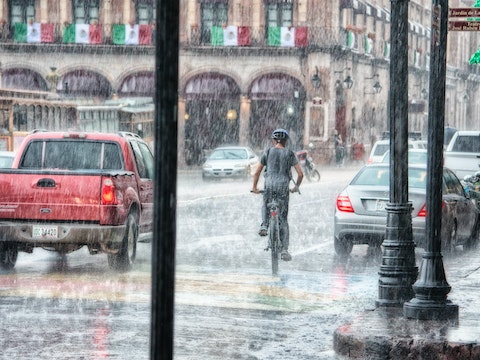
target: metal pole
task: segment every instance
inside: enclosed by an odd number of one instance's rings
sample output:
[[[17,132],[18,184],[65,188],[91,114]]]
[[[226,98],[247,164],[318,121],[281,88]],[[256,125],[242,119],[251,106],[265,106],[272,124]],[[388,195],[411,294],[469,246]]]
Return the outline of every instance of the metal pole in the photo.
[[[155,107],[155,141],[154,145],[155,163],[154,224],[152,246],[152,273],[151,330],[150,359],[173,359],[174,278],[176,233],[176,194],[177,172],[177,101],[179,52],[178,37],[179,2],[170,0],[158,0],[157,5],[156,28],[156,84]]]
[[[446,298],[451,289],[446,280],[441,252],[442,190],[444,122],[446,73],[446,49],[447,39],[448,5],[447,0],[434,0],[432,11],[432,27],[429,94],[428,135],[427,191],[426,244],[422,260],[419,278],[413,287],[415,298],[404,304],[404,317],[423,320],[452,320],[458,323],[458,306],[453,304]]]
[[[383,243],[382,262],[379,273],[379,297],[375,304],[379,307],[400,307],[406,301],[413,297],[412,285],[416,279],[418,270],[415,264],[415,255],[411,219],[412,204],[408,202],[408,64],[408,0],[391,0],[391,47],[389,109],[390,141],[390,198],[386,208],[387,212],[386,235]]]

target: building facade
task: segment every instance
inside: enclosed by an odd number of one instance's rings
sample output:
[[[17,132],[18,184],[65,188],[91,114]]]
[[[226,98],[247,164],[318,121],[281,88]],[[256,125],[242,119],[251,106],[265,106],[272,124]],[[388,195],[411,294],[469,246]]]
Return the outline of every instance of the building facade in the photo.
[[[269,135],[274,128],[283,127],[291,133],[291,146],[297,149],[313,144],[316,161],[327,163],[333,158],[333,134],[340,134],[348,146],[358,142],[368,149],[388,128],[389,69],[391,60],[390,4],[387,0],[180,0],[180,60],[178,97],[179,164],[200,165],[206,151],[225,143],[249,145],[259,152],[268,144]],[[54,92],[60,96],[101,102],[112,97],[154,97],[155,0],[0,0],[1,88]],[[450,32],[447,47],[446,123],[460,129],[474,129],[479,127],[477,98],[480,73],[476,65],[469,65],[469,58],[478,50],[480,39],[476,32]],[[409,10],[409,130],[426,134],[427,124],[431,10],[431,1],[412,0],[408,2]],[[465,7],[474,5],[455,0],[449,2],[449,7]]]

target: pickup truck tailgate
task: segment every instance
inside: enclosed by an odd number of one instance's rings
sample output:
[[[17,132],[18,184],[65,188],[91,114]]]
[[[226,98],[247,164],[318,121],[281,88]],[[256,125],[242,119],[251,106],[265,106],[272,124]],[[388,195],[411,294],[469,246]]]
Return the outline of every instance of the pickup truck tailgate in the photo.
[[[55,173],[39,173],[35,174],[23,173],[20,177],[13,173],[2,174],[0,181],[0,218],[4,220],[9,219],[56,221],[68,221],[72,219],[76,221],[98,221],[100,209],[100,196],[102,176],[98,174],[93,175],[73,173],[69,174]]]

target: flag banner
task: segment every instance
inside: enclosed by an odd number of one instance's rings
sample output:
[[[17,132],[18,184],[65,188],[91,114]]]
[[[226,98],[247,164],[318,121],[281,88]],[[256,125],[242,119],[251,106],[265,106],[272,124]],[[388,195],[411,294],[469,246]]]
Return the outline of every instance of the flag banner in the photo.
[[[390,42],[384,42],[384,50],[383,55],[384,59],[389,59],[390,57]]]
[[[139,39],[138,43],[141,45],[151,45],[152,43],[152,26],[147,24],[140,24],[139,27]]]
[[[90,25],[86,24],[76,24],[75,27],[75,43],[82,44],[88,44],[89,42],[89,31]]]
[[[129,24],[125,26],[125,41],[124,41],[126,45],[138,45],[139,37],[139,28],[138,24],[131,25]]]
[[[223,45],[226,46],[237,46],[238,44],[238,28],[235,26],[228,26],[223,29],[223,35],[222,33],[223,39]]]
[[[364,43],[365,49],[364,47],[365,54],[372,54],[373,44],[373,40],[369,37],[366,34],[364,37]]]
[[[40,43],[41,39],[41,24],[39,23],[29,23],[27,26],[27,42],[32,43]]]
[[[250,28],[243,26],[229,26],[223,27],[219,26],[215,26],[211,28],[211,46],[250,46]]]
[[[75,43],[75,24],[70,24],[66,26],[63,32],[63,37],[62,39],[63,43]]]
[[[119,45],[152,45],[152,27],[147,24],[133,24],[135,25],[127,24],[114,24],[112,31],[112,40],[114,44]]]
[[[53,43],[54,41],[54,24],[49,23],[45,24],[42,23],[41,26],[41,42],[44,43]]]
[[[308,32],[306,27],[269,27],[267,35],[267,42],[268,46],[293,47],[303,47],[307,46],[308,38]]]
[[[14,41],[18,43],[46,43],[54,41],[54,24],[28,23],[30,24],[20,23],[16,23],[14,26]]]
[[[95,25],[90,25],[89,30],[89,43],[92,44],[101,44],[103,43],[102,30],[102,26],[97,24],[93,24]]]
[[[352,49],[356,48],[356,34],[352,31],[348,31],[347,34],[347,47],[351,49]]]
[[[90,44],[103,44],[103,35],[102,26],[97,24],[93,25],[85,24],[70,24],[64,29],[62,42],[65,43]]]

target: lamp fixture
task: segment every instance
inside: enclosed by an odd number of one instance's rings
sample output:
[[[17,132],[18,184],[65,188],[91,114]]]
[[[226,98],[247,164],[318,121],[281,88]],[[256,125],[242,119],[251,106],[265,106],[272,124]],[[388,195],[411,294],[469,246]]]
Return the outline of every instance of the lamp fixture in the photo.
[[[321,80],[319,76],[319,71],[317,66],[315,66],[316,71],[314,75],[312,76],[311,81],[312,86],[316,89],[318,89],[321,85]]]
[[[428,97],[428,92],[424,87],[421,91],[421,95],[422,99],[426,100]]]
[[[382,89],[382,88],[381,84],[377,81],[373,86],[373,88],[376,94],[380,93]]]
[[[367,94],[379,94],[381,92],[382,88],[382,87],[378,80],[379,74],[375,74],[371,77],[366,77],[365,80],[369,80],[377,78],[377,80],[373,86],[374,93],[364,93]]]
[[[350,75],[346,75],[348,76],[343,80],[343,87],[346,89],[351,89],[354,83],[354,81]],[[346,67],[343,69],[338,71],[334,71],[334,73],[342,73],[346,70],[351,70],[351,68],[350,67]],[[336,87],[340,86],[340,82],[338,79],[336,82]]]

